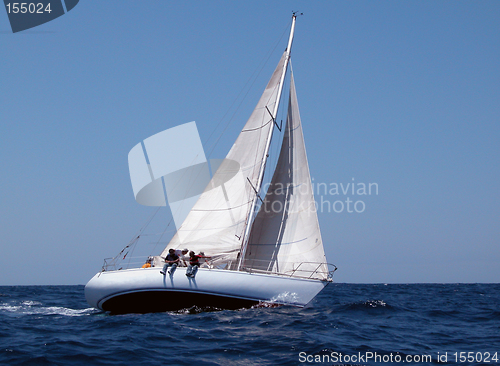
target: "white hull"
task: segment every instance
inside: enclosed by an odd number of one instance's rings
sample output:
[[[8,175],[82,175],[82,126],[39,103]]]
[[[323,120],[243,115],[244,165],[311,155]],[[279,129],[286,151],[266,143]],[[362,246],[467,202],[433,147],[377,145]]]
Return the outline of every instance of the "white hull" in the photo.
[[[160,275],[160,266],[146,269],[132,269],[97,273],[85,286],[85,296],[90,306],[113,313],[139,313],[177,310],[194,306],[208,306],[226,309],[236,309],[251,306],[260,302],[268,302],[302,307],[309,303],[329,282],[323,281],[235,271],[200,268],[195,278],[189,278],[185,275],[186,267],[178,267],[173,277]]]

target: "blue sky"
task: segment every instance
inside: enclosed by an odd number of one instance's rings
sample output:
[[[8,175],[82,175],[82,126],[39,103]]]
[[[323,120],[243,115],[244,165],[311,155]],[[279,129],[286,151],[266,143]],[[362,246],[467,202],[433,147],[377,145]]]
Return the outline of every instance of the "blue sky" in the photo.
[[[361,213],[319,211],[319,218],[328,261],[337,265],[337,282],[498,282],[500,277],[500,196],[499,192],[500,164],[500,3],[496,1],[467,2],[463,1],[307,1],[133,1],[129,0],[81,1],[71,12],[45,25],[12,35],[6,13],[0,10],[0,136],[1,198],[0,285],[57,284],[85,284],[101,267],[103,258],[116,255],[143,225],[153,210],[135,203],[128,171],[127,154],[134,145],[159,131],[195,120],[207,152],[226,124],[231,122],[210,157],[219,159],[226,154],[257,101],[285,46],[292,9],[305,12],[298,18],[292,56],[296,84],[311,172],[315,183],[377,183],[378,195],[323,195],[323,201],[363,200],[366,209]],[[171,215],[166,211],[161,221],[168,222]]]

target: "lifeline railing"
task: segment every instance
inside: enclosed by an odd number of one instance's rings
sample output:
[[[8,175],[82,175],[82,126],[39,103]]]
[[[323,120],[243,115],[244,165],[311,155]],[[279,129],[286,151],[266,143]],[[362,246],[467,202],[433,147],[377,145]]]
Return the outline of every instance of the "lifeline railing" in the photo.
[[[330,282],[333,281],[333,275],[337,268],[334,264],[323,262],[313,262],[285,263],[286,270],[281,271],[279,261],[253,260],[246,260],[240,270],[249,273],[270,274],[288,277],[292,277],[308,279],[318,279]],[[144,256],[127,258],[127,263],[123,263],[123,259],[113,258],[105,258],[101,271],[125,270],[126,269],[139,268],[151,258],[152,267],[159,267],[163,266],[163,261],[161,257],[157,256],[150,256],[145,261]],[[236,270],[235,266],[238,262],[235,260],[226,260],[219,258],[218,260],[208,261],[202,264],[200,268],[226,270]]]
[[[127,262],[123,259],[117,259],[116,257],[112,258],[106,258],[105,257],[101,272],[107,271],[120,270],[135,268],[139,268],[147,262],[147,258],[145,259],[143,255],[139,257],[127,257]]]
[[[284,267],[287,269],[281,271],[279,261],[249,260],[247,260],[243,268],[246,272],[253,273],[271,274],[289,277],[295,277],[307,279],[319,279],[331,282],[333,279],[333,275],[337,268],[334,264],[323,262],[308,262],[306,261],[302,262],[286,263]]]

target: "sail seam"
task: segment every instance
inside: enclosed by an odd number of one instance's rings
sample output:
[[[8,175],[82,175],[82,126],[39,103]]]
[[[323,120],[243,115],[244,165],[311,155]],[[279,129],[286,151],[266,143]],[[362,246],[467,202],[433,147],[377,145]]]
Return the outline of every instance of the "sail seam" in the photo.
[[[209,209],[205,210],[199,209],[193,209],[190,211],[197,212],[214,211],[225,211],[232,210],[237,208],[246,206],[252,200],[248,200],[250,201],[245,202],[242,204],[238,206],[235,206],[223,209]]]
[[[272,120],[271,120],[266,123],[258,127],[251,129],[242,130],[242,132],[249,132],[258,130],[262,129],[272,122]]]

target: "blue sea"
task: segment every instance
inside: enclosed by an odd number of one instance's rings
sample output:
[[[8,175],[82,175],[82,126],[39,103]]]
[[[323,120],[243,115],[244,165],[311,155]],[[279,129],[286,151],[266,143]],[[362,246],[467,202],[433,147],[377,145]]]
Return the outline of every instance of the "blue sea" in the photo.
[[[396,365],[405,364],[489,365],[500,364],[500,284],[331,284],[305,308],[263,306],[233,311],[208,311],[194,308],[176,312],[145,314],[112,315],[90,308],[84,300],[84,286],[0,286],[0,365],[289,365]]]

